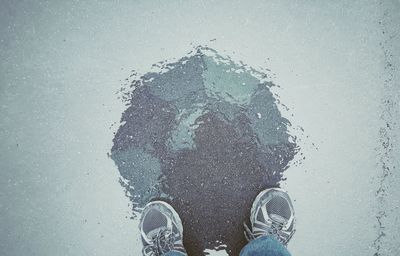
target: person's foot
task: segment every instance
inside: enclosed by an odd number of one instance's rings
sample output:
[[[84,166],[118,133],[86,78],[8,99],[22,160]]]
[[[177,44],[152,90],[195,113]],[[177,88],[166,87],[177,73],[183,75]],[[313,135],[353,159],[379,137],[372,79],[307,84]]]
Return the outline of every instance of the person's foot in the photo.
[[[250,218],[251,224],[251,230],[245,225],[246,232],[245,233],[247,239],[250,240],[263,236],[272,236],[282,243],[283,245],[287,245],[287,244],[295,232],[295,219],[293,205],[287,193],[279,188],[271,188],[260,192],[254,201],[252,206]]]
[[[178,251],[186,254],[183,245],[183,228],[181,220],[177,212],[173,208],[172,206],[165,202],[161,201],[154,201],[149,203],[144,207],[140,221],[139,227],[140,229],[143,245],[143,255],[148,256],[157,256],[162,255],[170,251]]]

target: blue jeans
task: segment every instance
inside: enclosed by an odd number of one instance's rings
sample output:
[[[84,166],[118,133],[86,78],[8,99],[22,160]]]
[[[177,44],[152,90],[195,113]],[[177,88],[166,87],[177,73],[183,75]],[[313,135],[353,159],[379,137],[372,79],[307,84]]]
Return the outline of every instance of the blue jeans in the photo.
[[[248,243],[240,252],[240,256],[290,256],[290,254],[286,248],[279,242],[275,239],[271,237],[267,236],[262,236]],[[186,256],[186,254],[180,252],[172,251],[164,255],[167,256]]]

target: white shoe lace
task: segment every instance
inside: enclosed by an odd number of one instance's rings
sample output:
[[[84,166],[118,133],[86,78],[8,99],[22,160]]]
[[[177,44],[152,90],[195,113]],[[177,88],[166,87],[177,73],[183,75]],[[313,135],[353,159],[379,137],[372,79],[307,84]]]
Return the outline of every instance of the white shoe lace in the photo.
[[[257,224],[263,227],[259,228],[254,228],[254,230],[250,230],[246,223],[242,223],[244,224],[244,230],[245,228],[244,234],[246,238],[249,242],[261,236],[269,236],[273,237],[279,241],[281,243],[286,246],[288,242],[293,235],[295,231],[294,229],[293,232],[292,231],[288,237],[288,234],[281,230],[284,224],[277,221],[273,221],[271,225],[267,225],[264,223],[258,222]]]
[[[144,246],[142,251],[144,256],[160,256],[166,253],[175,249],[176,250],[181,250],[181,248],[176,246],[175,243],[176,238],[170,229],[161,229],[152,237],[151,241],[148,245]]]

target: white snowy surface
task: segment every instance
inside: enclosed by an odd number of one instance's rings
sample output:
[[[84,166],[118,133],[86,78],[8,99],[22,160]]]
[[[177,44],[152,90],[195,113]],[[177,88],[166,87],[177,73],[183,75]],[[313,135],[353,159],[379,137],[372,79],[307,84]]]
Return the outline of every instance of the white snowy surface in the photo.
[[[31,255],[140,255],[141,248],[137,230],[137,220],[131,220],[129,201],[118,181],[118,170],[107,156],[124,107],[115,94],[132,68],[144,73],[153,63],[161,60],[181,57],[195,45],[208,45],[252,66],[269,68],[274,74],[273,81],[281,86],[274,90],[289,110],[281,109],[283,113],[294,125],[303,127],[305,131],[299,135],[299,143],[306,158],[301,165],[292,165],[286,172],[287,180],[283,184],[293,199],[298,221],[297,232],[288,247],[293,255],[373,255],[376,250],[373,244],[378,235],[376,213],[382,209],[375,196],[381,177],[379,130],[384,124],[381,118],[383,97],[387,97],[384,49],[389,49],[395,56],[399,56],[398,47],[384,48],[380,45],[399,45],[399,38],[395,35],[389,43],[379,22],[384,20],[392,33],[398,35],[400,2],[336,1],[332,2],[290,1],[109,1],[34,1],[1,1],[0,6],[0,176],[0,254],[5,256]],[[389,194],[383,207],[387,207],[387,235],[383,241],[382,255],[399,255],[399,202],[400,194],[398,173],[393,172],[388,184]],[[393,135],[393,165],[399,167],[399,133]],[[398,109],[393,118],[400,120]],[[399,84],[397,73],[393,80]]]

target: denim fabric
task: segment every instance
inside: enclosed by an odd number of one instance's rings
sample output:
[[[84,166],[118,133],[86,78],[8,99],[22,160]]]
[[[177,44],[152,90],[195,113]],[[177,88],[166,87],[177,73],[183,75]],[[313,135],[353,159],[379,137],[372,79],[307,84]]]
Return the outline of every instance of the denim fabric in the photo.
[[[274,238],[267,236],[262,236],[248,243],[240,252],[240,256],[290,256],[290,254],[285,246],[284,246]],[[186,254],[179,252],[175,251],[171,251],[164,255],[167,256],[186,256]]]
[[[262,236],[250,242],[244,247],[240,253],[240,256],[290,256],[290,254],[286,248],[286,247],[281,244],[280,242],[273,238],[268,236]]]

